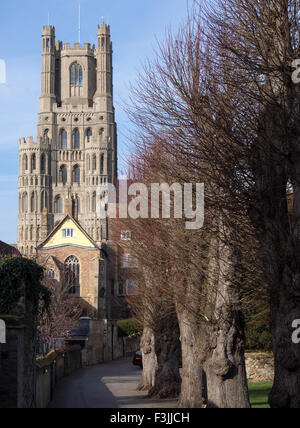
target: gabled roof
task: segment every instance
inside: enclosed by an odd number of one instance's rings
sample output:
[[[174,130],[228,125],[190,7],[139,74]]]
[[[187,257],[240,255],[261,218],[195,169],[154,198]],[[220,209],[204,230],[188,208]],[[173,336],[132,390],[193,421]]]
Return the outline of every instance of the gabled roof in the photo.
[[[9,245],[1,241],[0,242],[0,259],[2,258],[15,256],[17,257],[21,256],[21,254],[16,247]]]
[[[48,249],[61,247],[66,246],[72,246],[84,248],[89,249],[100,249],[91,237],[87,233],[82,227],[79,222],[69,215],[67,215],[53,230],[46,239],[43,243],[38,246],[38,250],[43,249]],[[64,228],[69,229],[73,229],[75,233],[73,237],[63,237],[62,233],[60,233]]]
[[[64,268],[64,264],[60,262],[57,258],[50,254],[46,254],[48,255],[43,259],[42,265],[45,266],[49,264],[49,261],[52,261],[53,265],[60,271],[62,271]]]

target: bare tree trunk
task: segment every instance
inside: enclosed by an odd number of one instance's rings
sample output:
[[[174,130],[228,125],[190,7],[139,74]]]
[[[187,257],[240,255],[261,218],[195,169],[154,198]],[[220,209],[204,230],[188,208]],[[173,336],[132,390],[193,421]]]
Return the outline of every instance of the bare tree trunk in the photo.
[[[150,389],[149,396],[152,397],[158,397],[162,399],[167,398],[176,398],[179,396],[181,388],[181,378],[179,370],[180,343],[179,338],[179,329],[177,320],[172,319],[172,317],[164,318],[155,332],[155,350],[157,358],[158,366],[156,373],[154,386]]]
[[[156,373],[158,368],[157,359],[155,351],[155,339],[153,330],[148,327],[145,327],[141,339],[141,349],[143,360],[143,372],[141,381],[139,386],[139,390],[149,390],[154,387],[155,383]]]
[[[219,233],[223,234],[222,239],[218,238],[213,239],[211,245],[208,270],[206,313],[207,322],[202,328],[203,332],[201,346],[203,362],[203,366],[207,380],[208,408],[250,408],[249,396],[244,353],[244,326],[243,319],[240,309],[239,282],[240,278],[238,273],[240,260],[239,253],[235,248],[235,241],[226,228],[220,223]]]
[[[295,319],[300,319],[300,314],[299,305],[293,298],[294,290],[292,290],[293,286],[293,281],[291,277],[289,283],[281,285],[280,290],[281,297],[280,302],[276,299],[272,299],[271,307],[272,329],[275,359],[275,375],[274,384],[269,397],[269,403],[272,408],[300,408],[300,354],[299,345],[292,343],[292,324]],[[299,284],[299,273],[297,280]]]
[[[276,180],[274,172],[268,183],[271,195],[265,202],[262,211],[265,215],[263,223],[265,227],[261,230],[260,239],[266,255],[265,260],[265,269],[270,288],[271,304],[271,326],[275,363],[275,377],[273,387],[269,397],[269,403],[272,408],[300,408],[300,349],[298,344],[294,343],[292,339],[293,331],[292,325],[295,320],[300,319],[300,268],[299,264],[300,220],[300,194],[298,185],[294,186],[294,203],[289,220],[287,215],[286,196],[285,188],[287,179],[284,171],[278,168]]]
[[[211,353],[204,366],[207,381],[208,401],[207,408],[248,408],[250,407],[244,355],[244,343],[242,335],[240,333],[238,325],[226,325],[223,330],[214,333],[217,342],[217,346]],[[236,316],[238,321],[239,315]]]
[[[204,408],[206,403],[206,389],[204,372],[199,363],[199,344],[201,332],[195,315],[180,304],[177,304],[177,312],[180,329],[180,335],[182,351],[182,379],[181,392],[179,400],[179,408]],[[197,294],[192,293],[187,290],[186,295],[186,299],[195,302],[197,298]]]
[[[299,152],[299,138],[300,132],[299,119],[300,115],[299,106],[299,91],[296,87],[295,93],[289,94],[288,99],[292,106],[288,106],[293,113],[289,133],[285,132],[285,119],[280,105],[267,107],[261,117],[260,138],[256,154],[253,160],[256,182],[256,192],[257,198],[250,215],[257,232],[257,236],[262,248],[264,256],[264,271],[270,291],[271,315],[271,326],[275,363],[275,375],[274,384],[269,397],[269,403],[272,408],[300,408],[300,347],[292,341],[293,330],[292,325],[295,319],[300,319],[300,266],[299,262],[300,246],[300,190],[299,181],[300,173]],[[287,198],[287,186],[289,182],[293,187],[293,202],[289,213]],[[272,164],[267,155],[272,152]],[[265,146],[260,149],[262,141]]]

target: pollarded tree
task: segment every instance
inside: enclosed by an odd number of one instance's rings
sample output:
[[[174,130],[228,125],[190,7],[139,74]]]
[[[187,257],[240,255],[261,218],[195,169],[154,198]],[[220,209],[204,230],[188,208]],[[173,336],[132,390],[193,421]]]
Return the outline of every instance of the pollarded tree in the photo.
[[[162,398],[175,397],[179,396],[181,380],[179,370],[180,344],[178,323],[173,296],[165,292],[172,280],[170,266],[171,253],[168,251],[167,236],[163,222],[158,221],[153,223],[152,220],[139,218],[138,219],[128,218],[111,221],[115,236],[121,236],[121,231],[130,231],[131,241],[119,241],[120,246],[125,253],[130,252],[138,261],[138,269],[124,269],[120,264],[120,273],[124,280],[134,281],[139,292],[137,296],[128,296],[127,299],[134,308],[135,315],[143,326],[144,331],[141,340],[141,350],[143,354],[143,373],[140,388],[148,390],[151,397],[156,396]],[[152,154],[141,152],[132,157],[130,166],[131,174],[131,184],[137,183],[149,184],[149,176],[154,177],[155,171],[151,169],[150,164],[153,160]],[[156,152],[156,163],[160,153]],[[148,206],[148,197],[145,202]]]
[[[213,99],[215,104],[222,99],[225,120],[228,124],[228,118],[234,118],[234,125],[229,132],[223,128],[221,132],[232,155],[226,155],[226,162],[232,166],[236,165],[237,174],[234,180],[226,173],[227,185],[233,187],[235,182],[235,193],[239,195],[249,210],[251,218],[261,249],[265,278],[270,290],[271,308],[271,325],[275,357],[275,381],[270,397],[271,407],[300,407],[300,351],[298,346],[292,342],[292,325],[294,320],[300,318],[299,289],[299,263],[298,258],[299,224],[300,220],[298,196],[299,192],[299,144],[300,132],[299,123],[300,111],[299,107],[300,91],[299,86],[293,82],[292,75],[293,71],[292,62],[299,57],[299,1],[293,0],[245,1],[229,0],[219,2],[217,10],[208,10],[207,14],[212,50],[220,52],[226,65],[226,71],[223,75],[223,87],[227,89],[228,96],[221,95]],[[287,195],[288,184],[292,184],[294,191],[294,203],[289,214]]]
[[[240,311],[239,297],[240,269],[241,263],[239,254],[244,236],[249,227],[244,211],[232,200],[230,192],[224,188],[218,179],[220,173],[212,159],[207,156],[205,146],[210,143],[210,151],[214,150],[214,143],[224,141],[222,134],[215,135],[213,125],[216,120],[220,121],[220,111],[211,110],[209,99],[210,81],[212,69],[209,46],[203,32],[201,16],[196,15],[174,37],[170,34],[165,45],[161,45],[158,59],[152,64],[148,64],[133,91],[133,107],[129,112],[138,127],[136,141],[146,144],[145,152],[151,151],[151,139],[163,134],[165,162],[160,165],[161,182],[196,183],[205,183],[205,223],[203,229],[194,231],[185,230],[185,221],[169,222],[165,225],[169,238],[169,246],[173,259],[172,275],[176,280],[168,284],[168,290],[175,298],[183,348],[183,374],[180,405],[184,407],[202,407],[205,401],[204,385],[207,383],[208,407],[249,407],[249,401],[245,371],[243,323]],[[232,203],[238,211],[233,214]]]
[[[149,65],[135,93],[135,121],[140,125],[140,133],[155,135],[163,128],[169,135],[169,151],[176,154],[178,160],[184,159],[188,170],[197,170],[205,183],[218,191],[215,200],[215,217],[222,220],[220,243],[229,258],[225,264],[230,271],[230,256],[226,249],[230,249],[230,254],[238,254],[243,235],[254,232],[260,246],[265,280],[270,290],[271,306],[271,321],[275,358],[275,381],[270,397],[271,407],[300,407],[300,347],[292,342],[292,325],[294,320],[300,318],[299,289],[299,175],[299,140],[300,90],[292,63],[299,55],[299,0],[221,0],[205,5],[204,20],[197,14],[191,15],[189,24],[174,37],[170,35],[166,46],[161,46],[159,60],[153,65]],[[295,199],[292,208],[288,211],[287,188],[291,183]],[[205,202],[213,209],[213,199],[208,197]]]

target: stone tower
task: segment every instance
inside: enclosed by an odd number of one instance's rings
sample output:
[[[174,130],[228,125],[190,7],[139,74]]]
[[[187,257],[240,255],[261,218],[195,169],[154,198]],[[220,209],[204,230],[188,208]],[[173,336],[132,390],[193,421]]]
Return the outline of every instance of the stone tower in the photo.
[[[116,183],[117,169],[117,138],[113,97],[112,44],[110,38],[110,27],[104,24],[98,26],[97,37],[97,46],[84,43],[82,47],[78,42],[71,47],[69,43],[55,42],[55,29],[52,25],[43,27],[42,36],[42,59],[41,92],[37,130],[37,142],[31,137],[21,139],[19,145],[19,198],[18,247],[22,254],[30,256],[35,254],[36,248],[62,219],[67,214],[72,214],[98,245],[108,240],[108,229],[106,220],[100,220],[97,215],[97,205],[101,196],[98,191],[100,184]]]

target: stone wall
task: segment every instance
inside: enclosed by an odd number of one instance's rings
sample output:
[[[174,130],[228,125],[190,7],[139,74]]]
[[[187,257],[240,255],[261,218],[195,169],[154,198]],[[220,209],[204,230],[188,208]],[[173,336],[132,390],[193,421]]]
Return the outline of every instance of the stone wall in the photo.
[[[272,353],[246,353],[246,361],[247,375],[249,383],[273,382],[274,378],[274,357]]]
[[[58,353],[53,351],[45,357],[38,359],[36,383],[36,402],[35,404],[36,408],[46,408],[49,404],[52,398],[54,390],[58,382],[64,377],[70,375],[82,367],[81,356],[81,347],[75,347],[63,353],[62,352]]]
[[[118,329],[115,333],[114,342],[114,359],[127,358],[133,357],[135,353],[140,347],[140,336],[128,337],[120,337],[118,334]]]
[[[34,330],[23,316],[13,316],[1,315],[0,318],[4,320],[6,324],[6,343],[0,345],[0,408],[30,408],[34,406],[33,372],[34,340]]]
[[[125,338],[125,357],[133,357],[137,350],[140,349],[140,345],[141,337],[139,336],[135,336],[133,337]]]
[[[99,364],[126,357],[131,357],[139,347],[140,337],[138,336],[131,338],[124,338],[119,336],[118,326],[116,321],[110,320],[91,320],[89,324],[89,336],[85,346],[82,352],[82,363],[84,367]]]

